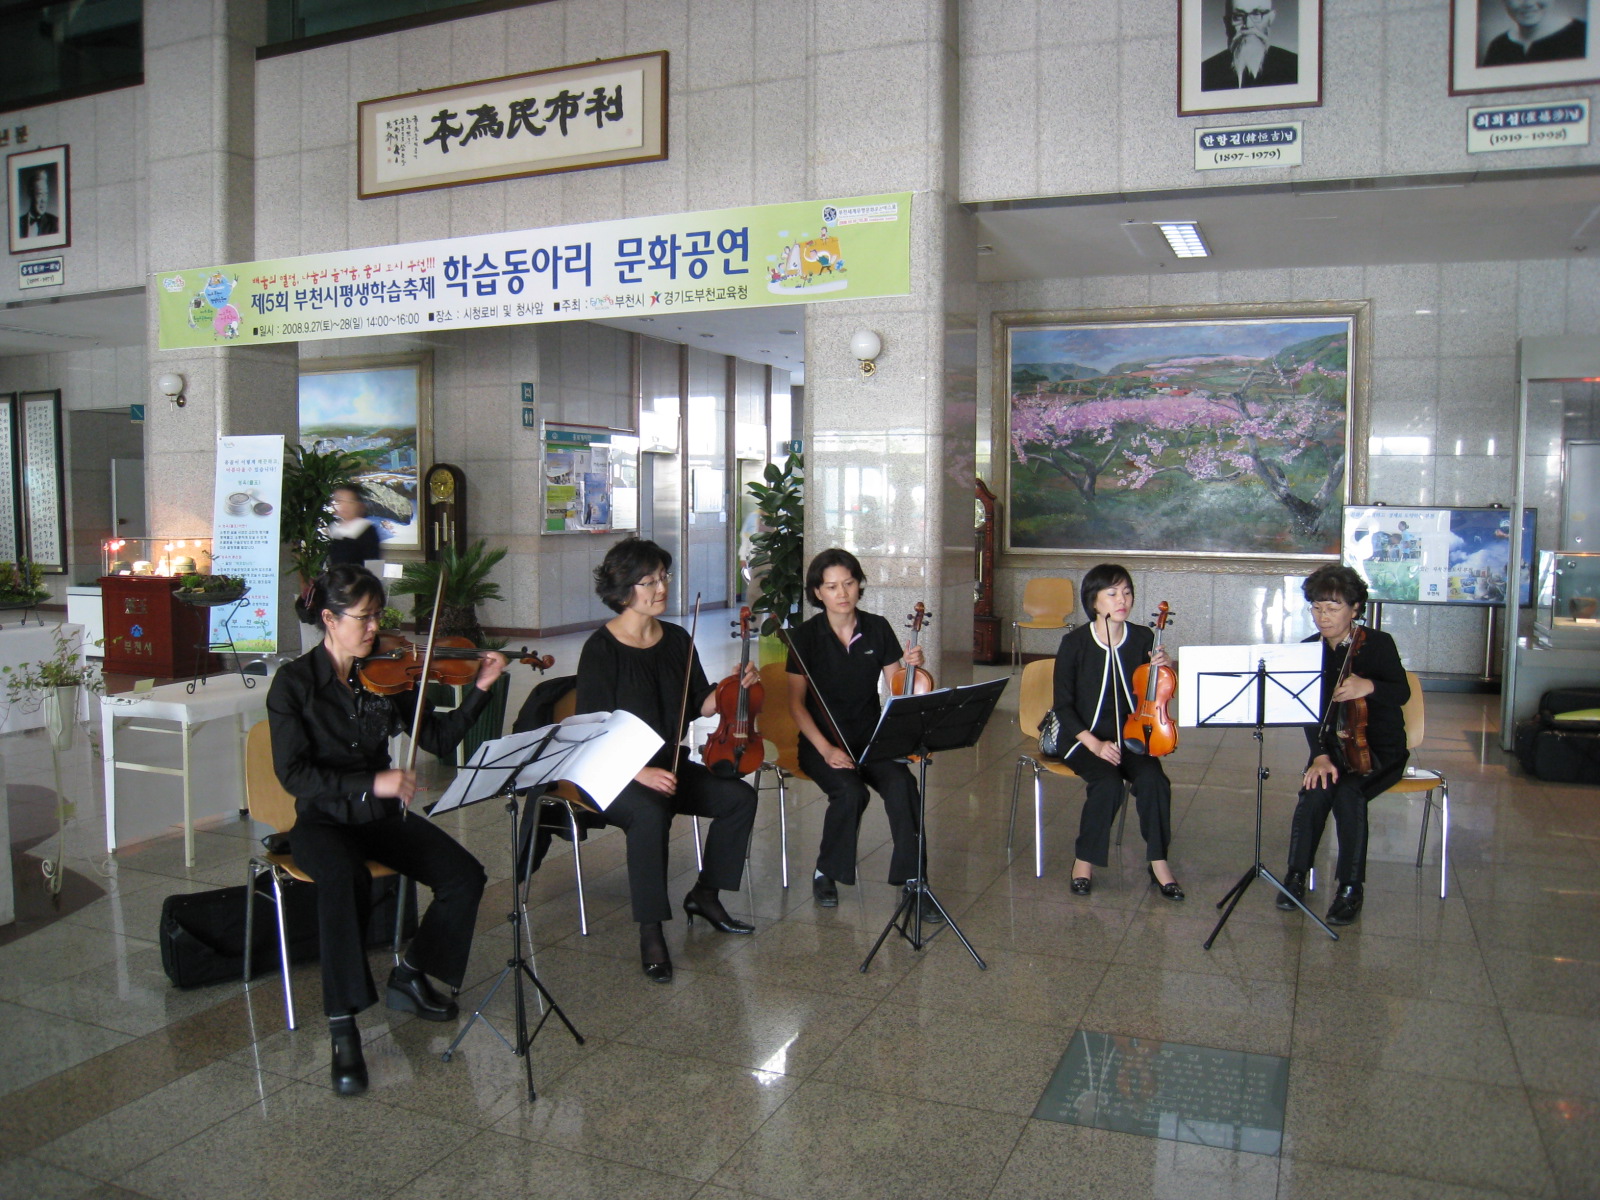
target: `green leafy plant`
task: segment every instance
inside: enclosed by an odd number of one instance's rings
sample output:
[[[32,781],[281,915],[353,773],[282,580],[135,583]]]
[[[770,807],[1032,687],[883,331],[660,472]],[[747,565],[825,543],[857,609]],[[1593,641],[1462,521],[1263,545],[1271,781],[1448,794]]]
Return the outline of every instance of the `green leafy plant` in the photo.
[[[381,611],[379,621],[379,630],[400,630],[404,617],[400,609],[392,606],[385,606]]]
[[[222,575],[187,574],[180,577],[178,591],[185,593],[222,594],[236,592],[243,593],[247,588],[246,581],[241,577]]]
[[[0,666],[0,676],[6,703],[32,711],[37,708],[45,693],[53,689],[65,687],[83,687],[97,694],[104,689],[99,669],[90,665],[82,655],[82,638],[67,635],[58,628],[54,636],[54,648],[49,657],[19,666]]]
[[[44,569],[41,565],[25,560],[0,562],[0,603],[29,603],[48,597],[49,593],[43,584]]]
[[[450,546],[441,550],[436,561],[405,564],[401,578],[390,587],[391,595],[414,595],[413,611],[419,634],[433,623],[432,608],[441,570],[445,571],[446,581],[439,605],[438,634],[468,638],[482,648],[485,636],[476,612],[477,605],[488,600],[503,600],[499,585],[489,578],[490,571],[508,554],[506,548],[488,549],[485,541],[480,539],[459,552]]]
[[[331,501],[334,492],[343,487],[359,487],[355,476],[365,467],[359,458],[342,451],[319,452],[296,445],[286,449],[281,510],[281,536],[289,551],[291,566],[306,586],[323,570],[329,542],[325,528],[332,516]]]
[[[764,470],[764,483],[750,483],[747,490],[756,501],[762,529],[752,536],[751,572],[762,593],[751,604],[752,611],[767,614],[759,632],[767,637],[792,624],[804,598],[803,537],[804,530],[803,465],[801,454],[791,453],[781,467],[769,463]]]

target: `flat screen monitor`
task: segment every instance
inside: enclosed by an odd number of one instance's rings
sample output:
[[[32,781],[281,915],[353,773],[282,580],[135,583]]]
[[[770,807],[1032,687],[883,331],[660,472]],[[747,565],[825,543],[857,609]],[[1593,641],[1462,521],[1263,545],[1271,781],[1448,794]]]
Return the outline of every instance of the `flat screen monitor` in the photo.
[[[1486,606],[1505,603],[1511,530],[1511,511],[1503,508],[1346,506],[1343,511],[1342,561],[1366,579],[1371,600],[1409,603]],[[1521,605],[1530,604],[1536,510],[1524,509],[1522,537]]]

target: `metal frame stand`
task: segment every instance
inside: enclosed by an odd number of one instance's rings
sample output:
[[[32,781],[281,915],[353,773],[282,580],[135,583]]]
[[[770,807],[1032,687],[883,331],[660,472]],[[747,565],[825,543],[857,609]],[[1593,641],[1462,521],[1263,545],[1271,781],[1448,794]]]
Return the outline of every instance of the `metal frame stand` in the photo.
[[[245,602],[248,595],[248,591],[233,601],[215,605],[195,605],[204,609],[207,615],[207,637],[199,644],[195,675],[185,687],[189,695],[194,693],[197,685],[205,685],[207,678],[204,668],[209,654],[227,652],[246,688],[255,688],[255,678],[245,673],[231,633],[231,621]],[[222,620],[222,627],[225,641],[212,641],[209,635],[210,613],[216,609],[228,606],[229,610]]]

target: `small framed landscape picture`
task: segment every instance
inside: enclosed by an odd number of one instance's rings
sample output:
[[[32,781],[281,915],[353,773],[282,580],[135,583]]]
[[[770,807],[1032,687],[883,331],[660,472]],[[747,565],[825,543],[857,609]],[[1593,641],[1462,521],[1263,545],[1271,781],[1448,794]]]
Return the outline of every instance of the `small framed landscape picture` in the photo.
[[[69,175],[69,147],[61,145],[11,154],[7,157],[8,209],[11,253],[18,254],[70,246]]]
[[[1451,0],[1451,95],[1532,89],[1600,81],[1600,47],[1591,35],[1596,0]]]
[[[1186,115],[1321,106],[1322,0],[1179,0],[1179,115]]]

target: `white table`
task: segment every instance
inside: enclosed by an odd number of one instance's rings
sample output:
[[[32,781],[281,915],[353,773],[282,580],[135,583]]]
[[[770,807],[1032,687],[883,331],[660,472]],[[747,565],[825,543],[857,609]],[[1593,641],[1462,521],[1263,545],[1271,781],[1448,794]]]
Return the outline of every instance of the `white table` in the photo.
[[[117,820],[117,772],[126,771],[181,777],[186,866],[194,864],[194,738],[200,726],[232,717],[233,731],[216,742],[214,758],[230,757],[237,763],[231,778],[221,764],[205,763],[209,816],[244,807],[245,744],[247,727],[264,716],[269,678],[251,676],[254,687],[248,687],[237,673],[213,676],[190,695],[184,682],[168,684],[143,692],[101,697],[101,716],[107,848],[112,853],[122,844],[150,836],[147,828],[125,839],[119,839]],[[181,766],[162,765],[130,758],[125,734],[132,731],[181,737]],[[125,735],[121,749],[117,742],[119,732]]]
[[[83,627],[77,624],[63,623],[40,625],[32,621],[25,626],[8,619],[0,630],[0,666],[8,666],[15,670],[27,665],[52,658],[56,649],[55,640],[58,632],[77,645],[83,634]],[[0,734],[44,727],[44,715],[40,703],[31,702],[8,706],[0,698]],[[86,718],[87,714],[80,701],[80,718]],[[18,618],[21,613],[4,613],[5,617]],[[81,644],[76,661],[82,663]]]

